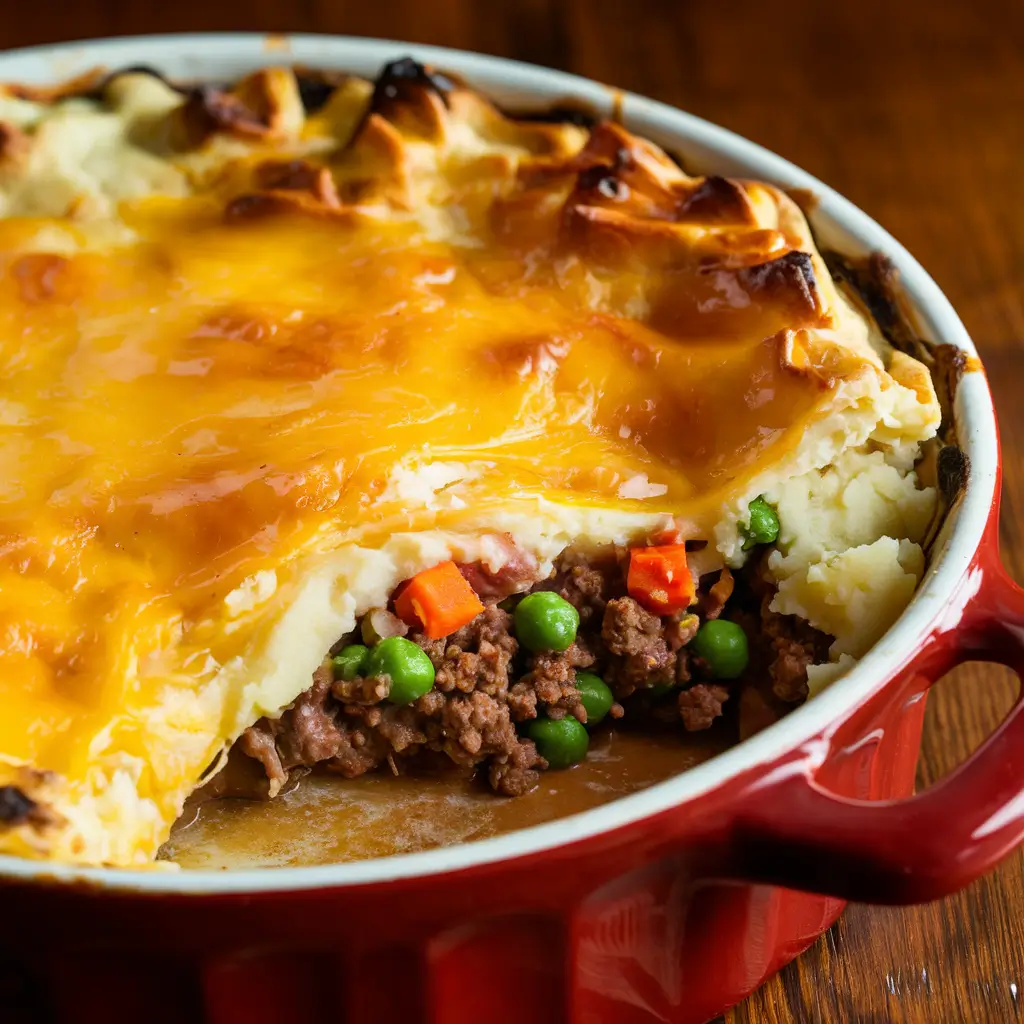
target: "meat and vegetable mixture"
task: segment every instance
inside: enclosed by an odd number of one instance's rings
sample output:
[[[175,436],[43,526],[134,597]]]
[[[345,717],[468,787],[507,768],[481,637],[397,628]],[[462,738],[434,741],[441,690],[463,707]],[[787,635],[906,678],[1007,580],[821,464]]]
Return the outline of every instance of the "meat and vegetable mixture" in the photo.
[[[586,758],[590,731],[608,721],[630,716],[695,731],[709,728],[730,704],[739,707],[744,732],[754,731],[807,697],[807,666],[823,658],[832,639],[793,616],[778,615],[768,608],[775,589],[763,578],[758,553],[735,578],[727,568],[692,579],[686,542],[563,554],[549,579],[532,580],[529,561],[491,573],[485,565],[444,562],[401,584],[387,607],[368,610],[353,633],[341,638],[313,677],[313,685],[277,720],[264,718],[242,735],[237,750],[262,763],[267,779],[234,786],[235,793],[274,795],[289,778],[318,765],[350,779],[382,767],[401,774],[447,759],[462,767],[478,767],[496,793],[517,797],[534,787],[540,770],[568,768]],[[780,530],[775,510],[759,498],[750,505],[747,549],[772,544]],[[221,786],[231,788],[238,771],[225,773]]]

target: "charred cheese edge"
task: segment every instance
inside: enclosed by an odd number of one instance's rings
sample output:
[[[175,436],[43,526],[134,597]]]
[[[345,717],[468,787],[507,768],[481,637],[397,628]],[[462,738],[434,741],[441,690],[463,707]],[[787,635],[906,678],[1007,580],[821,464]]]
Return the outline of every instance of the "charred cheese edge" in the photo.
[[[609,121],[589,127],[512,118],[458,80],[406,60],[388,66],[377,81],[269,67],[229,87],[174,87],[151,74],[92,75],[61,88],[0,87],[0,852],[75,863],[149,865],[187,798],[247,726],[293,702],[332,643],[407,576],[448,557],[500,566],[514,546],[546,568],[567,544],[628,543],[664,533],[709,541],[696,571],[744,561],[740,532],[749,500],[762,493],[779,506],[784,532],[773,561],[780,610],[801,614],[838,638],[822,680],[851,663],[903,609],[924,568],[919,542],[935,502],[912,471],[919,445],[935,433],[940,414],[926,367],[888,348],[876,328],[836,290],[798,207],[780,190],[759,182],[690,177],[658,148]]]

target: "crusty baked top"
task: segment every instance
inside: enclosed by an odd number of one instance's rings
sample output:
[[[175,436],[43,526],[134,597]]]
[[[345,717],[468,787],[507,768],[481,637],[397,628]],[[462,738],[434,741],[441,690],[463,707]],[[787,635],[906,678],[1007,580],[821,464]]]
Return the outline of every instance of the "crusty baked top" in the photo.
[[[912,444],[934,432],[938,410],[924,367],[885,348],[873,326],[836,292],[797,206],[777,188],[754,182],[690,177],[662,151],[612,121],[588,125],[512,118],[452,77],[405,60],[389,65],[375,83],[344,75],[266,68],[229,87],[173,87],[151,73],[88,76],[63,89],[0,88],[0,705],[0,776],[41,792],[59,815],[81,818],[61,856],[126,862],[152,853],[199,774],[257,713],[278,710],[299,691],[256,687],[254,647],[291,602],[311,562],[354,542],[373,550],[399,531],[501,532],[514,514],[549,517],[564,534],[599,532],[600,515],[634,513],[638,529],[669,518],[688,536],[710,539],[725,514],[776,474],[827,464],[844,446]],[[92,826],[116,814],[102,800],[128,777],[142,824],[107,841]],[[253,684],[224,684],[225,672],[241,663]],[[57,773],[26,783],[25,766]],[[23,851],[48,841],[22,833]]]

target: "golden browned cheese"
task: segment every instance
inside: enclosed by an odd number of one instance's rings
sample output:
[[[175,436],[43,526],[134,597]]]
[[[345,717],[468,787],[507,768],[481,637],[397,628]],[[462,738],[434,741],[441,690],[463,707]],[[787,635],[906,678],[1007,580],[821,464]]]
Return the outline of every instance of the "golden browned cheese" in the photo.
[[[457,83],[405,70],[375,88],[352,78],[326,84],[327,105],[306,117],[290,71],[257,74],[230,93],[199,89],[183,101],[164,95],[159,113],[132,124],[176,186],[84,190],[59,211],[11,200],[0,234],[0,776],[54,805],[55,818],[8,848],[53,854],[46,830],[63,837],[57,856],[130,862],[152,855],[200,774],[255,716],[281,708],[248,706],[217,683],[222,668],[247,657],[268,617],[226,612],[226,599],[270,571],[282,591],[291,568],[355,542],[371,550],[399,531],[479,531],[488,514],[553,505],[672,516],[708,537],[723,504],[749,477],[794,449],[845,379],[889,380],[861,319],[836,296],[797,207],[768,185],[687,176],[659,150],[609,122],[590,129],[512,120]],[[395,478],[431,464],[462,467],[453,501],[417,503]],[[6,192],[16,199],[31,181],[33,130],[10,129]],[[150,824],[128,829],[102,801],[115,776],[129,781]],[[115,119],[157,84],[130,76],[91,102]],[[156,739],[155,708],[174,739]],[[96,841],[94,823],[123,837]],[[100,245],[96,224],[118,228]]]

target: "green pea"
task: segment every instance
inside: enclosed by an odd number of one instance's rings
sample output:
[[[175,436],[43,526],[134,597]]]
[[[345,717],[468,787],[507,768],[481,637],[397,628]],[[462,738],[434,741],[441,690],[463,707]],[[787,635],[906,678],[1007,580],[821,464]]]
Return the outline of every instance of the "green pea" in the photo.
[[[748,507],[749,525],[742,530],[745,540],[742,549],[747,550],[757,545],[773,543],[777,538],[780,530],[780,523],[775,509],[760,496],[749,503]]]
[[[661,684],[658,684],[650,688],[649,692],[652,697],[657,698],[663,697],[675,689],[675,685],[670,683],[665,683]]]
[[[539,718],[530,723],[527,731],[529,736],[535,743],[538,751],[552,769],[563,769],[578,763],[585,758],[589,744],[588,731],[574,718],[568,715],[558,720]]]
[[[564,651],[574,642],[579,624],[579,614],[575,607],[556,593],[549,591],[540,591],[526,596],[517,606],[514,613],[514,621],[517,639],[523,646],[532,651]]]
[[[581,696],[581,702],[587,713],[587,726],[596,725],[605,718],[614,702],[613,694],[607,685],[595,674],[588,672],[576,671],[576,684]]]
[[[706,662],[715,678],[724,679],[735,679],[741,675],[748,664],[749,654],[747,637],[742,628],[734,622],[721,619],[706,622],[701,626],[690,645],[695,654]]]
[[[362,674],[370,650],[366,646],[359,644],[353,644],[345,647],[332,658],[332,662],[334,678],[349,681]]]
[[[365,675],[370,676],[386,675],[390,677],[391,686],[388,698],[391,703],[401,705],[410,703],[431,690],[434,684],[435,674],[433,666],[429,658],[421,648],[411,641],[401,637],[390,637],[380,641],[370,652],[365,665]]]

